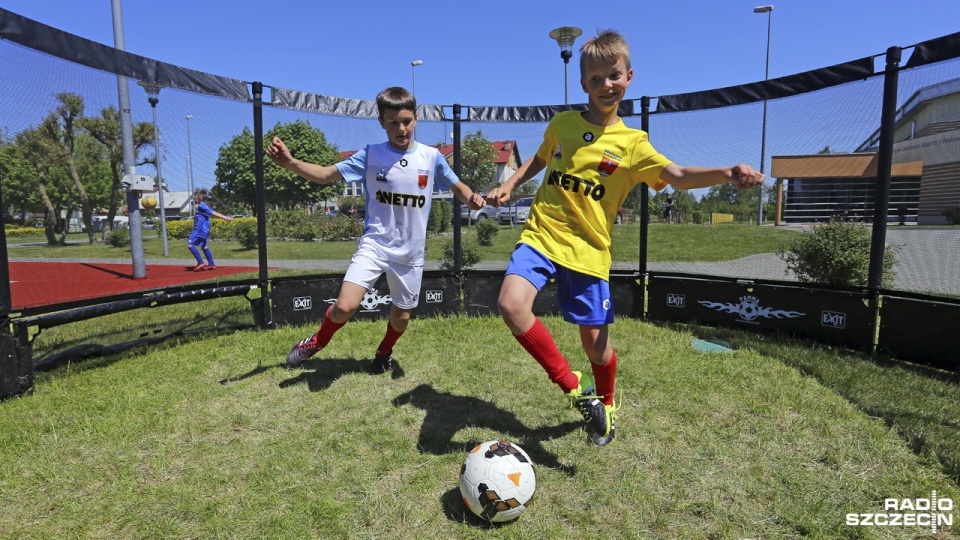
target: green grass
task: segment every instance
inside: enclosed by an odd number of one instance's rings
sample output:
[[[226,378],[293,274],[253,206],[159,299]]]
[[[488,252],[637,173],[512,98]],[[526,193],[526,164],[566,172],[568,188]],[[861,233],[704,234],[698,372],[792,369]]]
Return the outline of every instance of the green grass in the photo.
[[[960,396],[956,381],[940,372],[873,363],[854,353],[760,335],[621,319],[610,328],[619,357],[618,391],[622,403],[615,441],[603,449],[587,444],[576,413],[496,317],[417,318],[394,350],[403,376],[373,376],[362,372],[383,333],[384,321],[349,322],[319,356],[294,371],[280,365],[289,345],[315,329],[311,326],[186,338],[38,374],[34,394],[0,403],[0,501],[0,538],[668,538],[909,538],[930,536],[923,527],[846,527],[845,514],[881,512],[883,498],[928,498],[931,489],[958,502],[957,469]],[[530,509],[513,524],[491,529],[464,512],[457,488],[458,469],[468,447],[494,437],[519,443],[535,462],[539,490]],[[576,369],[588,369],[574,328],[555,317],[543,318]],[[43,331],[38,348],[79,338],[85,331],[81,324]],[[697,338],[721,338],[735,345],[734,353],[699,354],[690,345]],[[245,307],[243,298],[204,304],[212,314]]]
[[[731,224],[711,226],[651,224],[650,228],[648,260],[677,262],[730,260],[761,253],[771,253],[798,233],[790,230]],[[9,256],[13,258],[107,258],[130,259],[130,248],[113,248],[102,244],[90,245],[84,235],[73,234],[68,239],[68,245],[51,247],[44,245],[9,248]],[[328,242],[269,241],[267,249],[268,258],[279,260],[349,260],[356,248],[356,240]],[[639,256],[639,224],[624,224],[613,227],[613,260],[618,261],[637,261]],[[508,261],[522,229],[503,226],[494,237],[494,245],[480,248],[483,261]],[[258,259],[258,250],[243,250],[238,242],[214,240],[211,244],[216,257],[223,260],[242,259]],[[163,258],[162,240],[150,231],[144,231],[144,249],[146,258]],[[427,256],[429,260],[439,260],[443,245],[452,239],[451,233],[428,237]],[[189,258],[185,240],[168,239],[168,251],[173,258]],[[472,227],[463,226],[463,242],[476,242],[476,235]],[[8,239],[11,244],[45,243],[43,239]]]

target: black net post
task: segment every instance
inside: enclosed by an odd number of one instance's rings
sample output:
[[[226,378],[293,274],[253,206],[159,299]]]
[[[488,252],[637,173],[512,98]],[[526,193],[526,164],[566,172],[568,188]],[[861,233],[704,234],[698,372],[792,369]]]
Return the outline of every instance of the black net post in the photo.
[[[255,81],[252,85],[253,97],[255,177],[256,181],[255,194],[255,212],[257,220],[258,252],[260,299],[253,304],[254,314],[257,325],[264,328],[272,325],[268,286],[268,267],[265,204],[264,155],[263,144],[263,114],[262,105],[263,83]]]
[[[641,276],[646,275],[647,271],[648,234],[649,216],[649,187],[643,183],[641,190],[641,197],[640,220],[641,218],[639,245],[639,272]],[[650,96],[643,96],[641,99],[641,129],[649,134]]]
[[[26,391],[32,384],[32,374],[28,373],[23,374],[26,378],[21,377],[20,368],[21,362],[18,362],[16,351],[15,341],[10,330],[9,318],[12,307],[12,301],[10,283],[9,262],[6,241],[0,241],[0,320],[4,321],[0,329],[0,399],[18,395]],[[0,212],[0,232],[6,240],[5,219],[5,212]],[[2,192],[0,192],[0,208],[3,208]]]
[[[461,125],[462,106],[459,104],[453,104],[453,134],[454,156],[453,169],[458,178],[461,176],[462,168]],[[454,196],[453,206],[454,228],[453,243],[454,241],[454,274],[460,277],[462,268],[462,247],[460,213],[461,209],[459,200]]]
[[[899,67],[902,54],[902,49],[896,45],[887,49],[879,140],[875,197],[868,283],[870,304],[877,314],[879,309],[879,295],[882,284],[884,269],[885,243],[890,192],[899,76]],[[868,349],[873,349],[874,341],[866,345]],[[880,318],[874,317],[875,322]],[[875,327],[880,323],[874,322]]]

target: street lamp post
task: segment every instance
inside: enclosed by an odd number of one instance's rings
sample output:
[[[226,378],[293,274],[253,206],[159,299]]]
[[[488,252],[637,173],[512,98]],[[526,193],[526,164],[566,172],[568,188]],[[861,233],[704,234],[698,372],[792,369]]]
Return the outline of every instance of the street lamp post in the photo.
[[[770,48],[773,5],[756,6],[753,13],[766,13],[768,16],[768,25],[766,53],[765,81],[769,79]],[[760,172],[763,173],[765,169],[765,155],[767,124],[767,100],[765,99],[763,103],[763,111],[762,134],[761,149]],[[758,225],[762,225],[763,219],[763,185],[761,182],[758,200]]]
[[[191,138],[190,133],[190,120],[194,117],[191,115],[186,115],[187,138],[188,144],[188,174],[189,186],[188,191],[191,198],[190,208],[192,214],[194,210],[194,201],[193,197],[194,187],[193,162]]]
[[[568,67],[569,61],[572,57],[572,47],[577,37],[582,34],[582,29],[575,27],[561,27],[551,31],[548,36],[556,40],[561,49],[561,57],[564,62],[564,92],[565,104],[569,104],[568,95]]]
[[[416,67],[423,64],[423,60],[415,60],[411,62],[412,70],[412,93],[414,97],[416,97],[415,84],[415,71]]]
[[[156,151],[156,163],[158,186],[158,201],[160,208],[160,214],[163,248],[163,254],[165,257],[169,255],[168,246],[166,219],[166,211],[164,201],[164,193],[162,176],[161,171],[161,156],[159,135],[157,124],[156,106],[159,101],[158,97],[161,86],[157,84],[140,81],[138,84],[147,92],[152,111],[154,138],[154,143]]]

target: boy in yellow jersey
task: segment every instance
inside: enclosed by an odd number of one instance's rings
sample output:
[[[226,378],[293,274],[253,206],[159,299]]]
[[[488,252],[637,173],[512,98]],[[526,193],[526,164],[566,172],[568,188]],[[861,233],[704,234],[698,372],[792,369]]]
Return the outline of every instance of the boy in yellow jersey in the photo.
[[[524,228],[507,269],[498,300],[498,310],[515,338],[544,368],[552,382],[561,387],[587,421],[587,431],[594,444],[604,446],[614,438],[617,405],[614,400],[617,357],[611,345],[608,327],[613,321],[613,307],[609,286],[609,270],[611,266],[611,230],[618,210],[632,188],[641,182],[658,191],[671,184],[675,189],[701,188],[732,181],[739,189],[755,188],[765,176],[744,163],[719,169],[676,165],[653,148],[645,132],[625,126],[616,111],[633,77],[628,44],[619,33],[607,30],[588,40],[580,49],[581,86],[589,98],[587,111],[565,111],[552,117],[540,148],[508,180],[488,193],[487,202],[496,206],[508,201],[513,190],[547,167]],[[564,320],[578,325],[582,346],[590,363],[596,388],[581,386],[582,373],[572,370],[543,323],[532,312],[535,297],[551,277],[558,283],[558,301]]]

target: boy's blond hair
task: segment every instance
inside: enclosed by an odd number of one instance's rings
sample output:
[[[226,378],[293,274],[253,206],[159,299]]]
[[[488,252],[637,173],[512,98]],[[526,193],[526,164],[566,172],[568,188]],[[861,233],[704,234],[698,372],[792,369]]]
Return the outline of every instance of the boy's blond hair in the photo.
[[[630,53],[628,44],[621,34],[613,30],[600,30],[596,36],[587,40],[581,47],[580,65],[581,77],[586,63],[599,60],[604,61],[614,61],[619,58],[623,59],[625,66],[627,70],[631,69]]]
[[[412,112],[416,115],[416,99],[409,91],[402,87],[395,86],[387,88],[379,93],[376,98],[378,112],[378,116],[382,118],[385,110],[394,110],[399,111],[404,110],[408,110]]]

